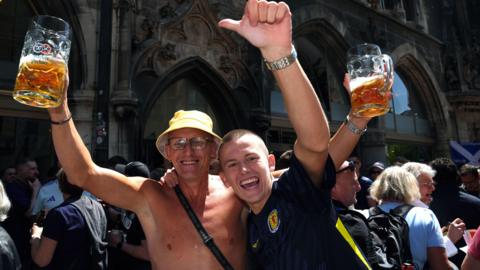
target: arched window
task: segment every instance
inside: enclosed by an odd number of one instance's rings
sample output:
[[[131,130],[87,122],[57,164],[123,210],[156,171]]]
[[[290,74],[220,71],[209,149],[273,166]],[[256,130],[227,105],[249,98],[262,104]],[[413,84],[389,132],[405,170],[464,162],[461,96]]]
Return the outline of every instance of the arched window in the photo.
[[[0,43],[2,47],[0,51],[0,90],[9,90],[13,89],[15,79],[23,43],[24,37],[34,12],[32,8],[28,3],[30,1],[0,1],[0,20],[2,28],[0,32]]]
[[[206,113],[212,118],[214,130],[217,134],[221,135],[219,124],[211,106],[203,93],[201,88],[190,78],[183,78],[170,85],[158,98],[148,114],[143,133],[143,150],[142,157],[149,166],[156,167],[165,166],[163,158],[159,153],[154,145],[158,135],[168,128],[168,122],[177,110],[199,110]]]
[[[395,72],[395,77],[392,92],[393,97],[391,103],[391,112],[386,115],[386,129],[399,133],[422,136],[430,136],[431,134],[430,125],[427,118],[425,108],[418,96],[413,83],[403,80],[401,74]]]
[[[299,60],[304,70],[312,84],[327,116],[329,120],[338,121],[342,121],[350,109],[349,98],[348,94],[342,85],[343,78],[341,73],[338,72],[339,68],[334,65],[333,57],[331,51],[323,45],[312,41],[312,37],[306,36],[301,36],[295,39],[295,45],[299,54]],[[271,91],[271,109],[272,115],[286,116],[283,100],[279,89],[276,88]]]
[[[13,166],[16,159],[28,156],[35,159],[39,167],[40,174],[39,178],[44,180],[47,175],[48,170],[56,165],[56,159],[51,139],[50,128],[50,123],[46,120],[48,116],[44,110],[34,110],[26,106],[21,107],[12,99],[11,92],[14,87],[15,80],[25,35],[32,18],[37,13],[34,8],[31,1],[9,1],[4,0],[0,2],[0,24],[2,28],[0,32],[0,102],[2,106],[0,113],[0,170],[8,166]]]
[[[198,86],[194,82],[194,81],[188,78],[184,78],[177,81],[167,88],[156,101],[149,114],[146,123],[144,133],[144,138],[155,138],[168,127],[168,122],[169,120],[177,110],[199,110],[206,113],[212,118],[214,125],[214,129],[218,134],[219,127],[216,120],[215,115],[210,105]]]
[[[413,82],[406,79],[401,73],[395,72],[395,77],[392,92],[393,97],[391,103],[391,111],[385,115],[386,132],[390,134],[389,139],[387,144],[388,148],[388,158],[392,164],[400,156],[413,161],[420,161],[427,162],[431,157],[431,146],[429,142],[431,134],[431,126],[428,120],[425,109],[426,107],[418,96],[418,91]],[[407,142],[404,138],[409,138]]]

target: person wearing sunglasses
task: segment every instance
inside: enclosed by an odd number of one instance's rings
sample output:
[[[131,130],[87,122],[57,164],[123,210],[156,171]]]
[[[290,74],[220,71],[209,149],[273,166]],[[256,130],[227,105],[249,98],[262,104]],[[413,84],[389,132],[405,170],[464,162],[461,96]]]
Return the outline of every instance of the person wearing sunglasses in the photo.
[[[480,178],[478,170],[479,169],[475,166],[470,164],[466,164],[461,167],[460,168],[460,179],[462,183],[461,187],[465,192],[477,197],[480,197]]]
[[[361,191],[361,187],[358,181],[358,175],[356,174],[355,165],[352,161],[345,161],[341,166],[339,170],[336,171],[336,181],[335,186],[331,189],[332,200],[334,200],[334,203],[338,204],[346,208],[352,207],[357,201],[356,196],[357,192]]]
[[[339,217],[354,240],[355,242],[366,257],[367,261],[371,262],[375,261],[375,253],[366,219],[361,213],[353,207],[357,201],[357,194],[361,189],[361,185],[359,182],[355,161],[353,160],[349,160],[344,162],[336,172],[336,181],[334,186],[331,191],[332,202]]]
[[[357,194],[356,196],[357,196],[355,205],[355,209],[367,209],[376,204],[376,203],[372,201],[368,192],[369,188],[370,187],[372,183],[372,179],[368,177],[361,174],[362,161],[361,161],[360,157],[356,154],[352,154],[348,159],[348,160],[353,162],[355,166],[356,173],[358,178],[358,182],[360,183],[361,189]]]

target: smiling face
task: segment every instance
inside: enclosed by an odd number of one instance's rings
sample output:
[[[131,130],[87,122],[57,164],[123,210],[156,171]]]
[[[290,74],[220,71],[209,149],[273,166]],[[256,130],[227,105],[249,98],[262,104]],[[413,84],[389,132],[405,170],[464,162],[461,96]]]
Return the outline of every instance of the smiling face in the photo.
[[[221,146],[219,153],[219,158],[222,169],[220,175],[226,184],[232,187],[237,196],[247,203],[254,213],[259,213],[270,196],[272,187],[272,178],[271,173],[274,169],[275,165],[275,159],[273,155],[269,155],[265,145],[259,137],[251,134],[246,134],[225,143]]]
[[[216,155],[216,147],[212,140],[212,136],[205,132],[197,129],[189,128],[184,128],[173,131],[168,134],[169,141],[173,142],[179,138],[185,138],[187,142],[182,150],[177,148],[179,147],[169,143],[167,143],[165,147],[166,158],[172,162],[179,177],[183,180],[188,180],[208,177],[209,166],[211,161]],[[206,143],[205,147],[202,149],[193,149],[191,139],[193,138],[209,138],[210,141]]]
[[[420,200],[427,205],[428,205],[432,202],[433,198],[432,199],[432,194],[435,189],[435,183],[432,177],[426,173],[421,173],[417,178],[417,180],[419,185],[419,189],[421,197]]]

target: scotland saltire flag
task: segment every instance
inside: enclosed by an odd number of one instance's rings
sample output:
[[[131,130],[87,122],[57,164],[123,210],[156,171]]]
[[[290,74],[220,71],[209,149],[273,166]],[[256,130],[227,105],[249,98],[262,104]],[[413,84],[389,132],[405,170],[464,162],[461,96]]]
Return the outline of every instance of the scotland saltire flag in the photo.
[[[462,143],[455,141],[450,141],[449,143],[450,147],[451,155],[453,161],[458,165],[462,165],[466,163],[477,166],[480,165],[480,143],[470,142]]]

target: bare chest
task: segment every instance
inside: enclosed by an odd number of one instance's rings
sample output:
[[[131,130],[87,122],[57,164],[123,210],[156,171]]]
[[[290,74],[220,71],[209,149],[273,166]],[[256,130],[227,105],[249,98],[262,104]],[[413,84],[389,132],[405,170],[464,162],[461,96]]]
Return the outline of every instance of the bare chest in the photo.
[[[155,269],[222,269],[210,251],[204,244],[200,236],[189,217],[177,198],[171,198],[168,202],[163,203],[163,207],[152,207],[152,226],[144,226],[145,231],[150,254]],[[223,197],[208,198],[203,208],[195,208],[195,213],[206,230],[226,257],[236,269],[244,269],[246,249],[246,225],[241,216],[242,206],[236,201]]]

